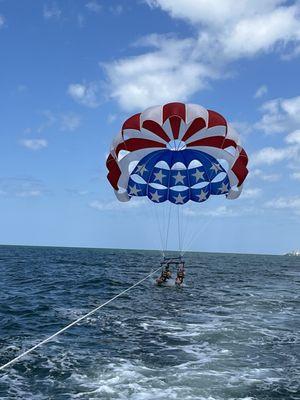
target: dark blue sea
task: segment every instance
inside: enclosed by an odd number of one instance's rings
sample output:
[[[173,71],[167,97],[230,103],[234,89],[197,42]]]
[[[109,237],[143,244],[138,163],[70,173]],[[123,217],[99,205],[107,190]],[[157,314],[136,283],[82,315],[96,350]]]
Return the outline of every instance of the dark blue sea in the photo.
[[[253,255],[188,253],[186,257],[187,271],[185,288],[156,287],[151,278],[76,326],[0,373],[0,399],[45,399],[66,400],[70,399],[191,400],[277,400],[300,400],[300,327],[299,306],[300,284],[300,258],[294,257]],[[160,257],[158,252],[126,250],[0,246],[0,361],[1,365],[139,280],[159,265]]]

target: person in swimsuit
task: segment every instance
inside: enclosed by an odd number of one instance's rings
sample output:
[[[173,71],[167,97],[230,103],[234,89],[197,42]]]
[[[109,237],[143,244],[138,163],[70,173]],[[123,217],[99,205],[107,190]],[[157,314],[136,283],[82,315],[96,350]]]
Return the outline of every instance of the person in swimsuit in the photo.
[[[171,272],[169,266],[169,264],[167,264],[165,268],[165,269],[162,270],[161,276],[157,279],[157,283],[162,284],[160,283],[166,282],[170,277],[171,279]]]
[[[179,264],[178,270],[177,272],[177,276],[175,282],[178,285],[182,285],[183,283],[183,282],[185,275],[184,264]]]

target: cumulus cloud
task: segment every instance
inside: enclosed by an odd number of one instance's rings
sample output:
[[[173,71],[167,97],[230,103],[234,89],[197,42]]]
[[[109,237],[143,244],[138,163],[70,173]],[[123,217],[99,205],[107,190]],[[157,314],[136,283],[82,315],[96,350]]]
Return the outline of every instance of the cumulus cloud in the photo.
[[[277,181],[281,178],[281,174],[275,173],[269,173],[258,168],[254,169],[251,169],[249,174],[248,176],[248,180],[250,177],[250,179],[255,177],[268,182],[273,182]]]
[[[269,182],[274,182],[278,181],[281,177],[281,174],[273,173],[271,174],[263,174],[261,177],[262,180]]]
[[[56,121],[57,119],[53,112],[49,110],[44,110],[39,113],[41,114],[43,118],[43,122],[38,126],[37,131],[39,134],[51,127]]]
[[[243,208],[232,207],[224,205],[222,205],[217,207],[208,209],[206,208],[205,210],[200,207],[195,208],[194,206],[185,207],[182,213],[188,217],[216,217],[214,218],[223,217],[237,217],[242,215],[243,214],[248,213],[252,213],[251,208]]]
[[[300,196],[292,196],[290,197],[279,197],[270,201],[268,201],[265,205],[265,207],[275,209],[284,210],[288,210],[300,215]]]
[[[96,13],[97,13],[101,12],[102,8],[102,6],[96,1],[88,1],[90,2],[86,3],[86,8],[90,11]]]
[[[228,66],[234,65],[233,62],[242,58],[248,58],[264,52],[277,52],[283,55],[286,47],[295,48],[300,44],[300,24],[299,11],[300,7],[296,1],[288,4],[282,0],[247,0],[240,2],[233,0],[216,0],[213,5],[210,0],[186,0],[183,5],[181,0],[147,0],[149,6],[159,8],[166,12],[173,18],[183,19],[194,28],[195,35],[187,38],[177,38],[167,35],[151,35],[145,38],[144,43],[140,42],[141,50],[139,55],[124,58],[105,65],[111,95],[123,109],[128,110],[138,109],[172,100],[187,100],[196,92],[207,87],[211,80],[228,76]],[[144,46],[148,46],[148,50],[142,50]]]
[[[262,193],[262,189],[258,188],[247,188],[243,190],[241,195],[241,199],[252,199],[260,197]]]
[[[46,193],[46,190],[43,183],[36,179],[29,177],[10,177],[6,178],[0,178],[0,194],[9,197],[27,198],[30,197],[39,197]]]
[[[42,192],[39,190],[24,190],[19,192],[15,195],[18,197],[38,197],[42,195]]]
[[[70,194],[70,195],[77,196],[85,196],[91,193],[87,190],[77,189],[66,189],[66,192]]]
[[[28,91],[28,87],[27,86],[23,84],[19,84],[16,89],[17,92],[19,93],[23,93]]]
[[[254,95],[254,98],[260,98],[264,96],[266,93],[267,95],[268,89],[266,85],[263,85],[259,87],[256,91]]]
[[[98,83],[94,82],[89,82],[91,83],[73,83],[69,85],[67,92],[72,98],[75,101],[88,107],[94,108],[98,106],[99,105],[98,96],[100,88]]]
[[[280,46],[288,42],[300,40],[300,23],[298,15],[299,7],[295,6],[286,6],[275,8],[259,14],[259,6],[255,13],[237,21],[227,35],[225,34],[223,41],[225,48],[225,53],[231,58],[238,58],[242,56],[252,56],[261,52],[265,52],[275,50],[277,45],[280,51]],[[274,3],[274,1],[268,3]]]
[[[278,148],[270,147],[266,147],[253,154],[250,159],[251,163],[251,166],[263,165],[264,164],[269,165],[286,160],[291,160],[296,159],[299,155],[299,148],[290,146],[288,147]]]
[[[300,172],[294,172],[291,174],[291,178],[296,180],[300,180]]]
[[[206,77],[215,75],[213,68],[209,68],[198,60],[194,53],[195,43],[193,39],[180,40],[163,35],[151,35],[141,41],[136,45],[141,46],[149,46],[153,51],[131,58],[125,58],[109,64],[104,65],[111,87],[111,97],[117,100],[122,108],[128,111],[129,110],[140,108],[145,108],[152,104],[158,104],[176,99],[185,101],[198,90],[207,86]]]
[[[123,6],[120,4],[118,4],[114,6],[110,6],[109,10],[114,14],[117,15],[121,15],[123,11]]]
[[[56,19],[56,20],[60,19],[62,12],[60,8],[58,7],[56,3],[51,3],[53,4],[44,4],[43,11],[43,15],[45,19]]]
[[[85,25],[85,17],[81,14],[79,13],[77,16],[77,21],[79,28],[83,28]]]
[[[94,200],[89,203],[88,206],[99,211],[121,211],[125,209],[135,208],[139,207],[144,204],[145,204],[144,200],[138,199],[139,200],[131,199],[130,201],[125,203],[114,200],[109,202],[105,201]]]
[[[77,129],[79,127],[80,123],[80,118],[77,114],[71,113],[61,114],[60,129],[63,131],[73,131]]]
[[[81,120],[80,116],[72,112],[67,112],[60,114],[55,113],[50,110],[44,110],[40,113],[43,118],[43,122],[38,126],[37,131],[40,134],[50,128],[56,126],[59,130],[64,131],[73,131],[79,127]],[[27,132],[29,133],[32,131],[31,129]]]
[[[251,166],[270,165],[285,161],[289,161],[288,165],[291,169],[294,163],[296,168],[299,167],[300,147],[300,132],[299,128],[300,120],[300,95],[292,98],[278,98],[264,103],[261,109],[264,113],[262,118],[256,125],[257,128],[262,130],[266,133],[285,133],[283,146],[278,148],[270,147],[266,147],[253,154],[250,158],[250,162]],[[259,177],[262,179],[272,181],[278,180],[278,174],[274,173],[268,174],[261,173]],[[289,176],[293,179],[297,179],[297,175],[293,174]]]
[[[300,130],[296,130],[287,135],[285,139],[287,143],[292,144],[300,145]]]
[[[117,118],[117,114],[109,114],[107,117],[107,122],[110,124],[114,122]]]
[[[0,29],[4,27],[5,25],[5,18],[1,13],[0,15]]]
[[[296,96],[296,97],[284,99],[285,98],[280,98],[274,99],[264,103],[261,108],[263,115],[260,121],[256,124],[256,128],[261,130],[268,134],[271,133],[287,133],[299,127],[300,119],[300,96]]]
[[[28,149],[35,151],[40,150],[47,147],[48,145],[48,143],[46,139],[24,139],[20,141],[21,145],[27,148]]]
[[[219,27],[219,25],[231,25],[242,19],[249,18],[254,16],[271,12],[275,7],[285,1],[275,0],[266,0],[262,2],[258,0],[246,0],[237,3],[235,0],[215,0],[213,8],[212,3],[208,0],[186,0],[183,8],[181,0],[147,0],[148,4],[153,7],[160,7],[167,12],[173,17],[187,20],[187,21],[196,25],[200,23],[206,25],[206,26]]]

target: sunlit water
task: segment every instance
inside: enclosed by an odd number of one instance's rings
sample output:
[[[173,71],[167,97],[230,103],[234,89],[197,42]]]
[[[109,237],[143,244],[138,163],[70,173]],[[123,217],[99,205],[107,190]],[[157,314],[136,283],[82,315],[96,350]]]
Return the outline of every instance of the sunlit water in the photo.
[[[36,351],[0,374],[0,399],[129,399],[133,400],[180,399],[184,400],[259,399],[300,399],[299,343],[300,333],[299,309],[300,259],[296,257],[190,253],[186,258],[187,269],[186,286],[180,289],[172,287],[164,288],[155,286],[152,280],[148,280],[94,315]],[[158,265],[159,253],[140,251],[20,247],[2,247],[0,249],[0,364],[7,362],[21,352],[142,278]]]

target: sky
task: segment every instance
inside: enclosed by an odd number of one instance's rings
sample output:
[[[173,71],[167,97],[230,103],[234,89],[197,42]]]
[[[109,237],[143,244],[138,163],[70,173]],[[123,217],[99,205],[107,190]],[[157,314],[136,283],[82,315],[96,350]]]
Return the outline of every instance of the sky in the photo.
[[[249,173],[241,198],[232,201],[220,196],[195,206],[188,204],[181,209],[181,217],[189,235],[186,250],[205,251],[281,254],[300,247],[300,83],[299,79],[300,35],[300,1],[246,0],[238,2],[231,0],[133,0],[122,1],[84,0],[36,1],[0,0],[0,232],[0,244],[42,245],[160,249],[159,229],[150,202],[143,199],[119,204],[106,178],[105,160],[112,140],[127,117],[148,107],[174,101],[196,103],[220,113],[240,132],[243,145],[249,156]],[[171,225],[168,247],[176,249],[178,241],[176,227]],[[163,206],[155,211],[162,214],[157,217],[162,223],[165,211]]]

